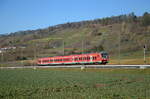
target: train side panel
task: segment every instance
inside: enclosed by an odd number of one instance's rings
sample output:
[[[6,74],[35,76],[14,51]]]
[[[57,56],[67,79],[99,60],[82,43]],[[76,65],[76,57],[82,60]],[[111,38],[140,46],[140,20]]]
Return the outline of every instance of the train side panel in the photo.
[[[52,57],[42,58],[38,59],[38,63],[36,64],[41,65],[47,65],[62,64],[100,64],[107,63],[108,61],[108,57],[102,57],[105,56],[98,53],[93,53],[91,54],[84,54],[76,55],[64,56]]]

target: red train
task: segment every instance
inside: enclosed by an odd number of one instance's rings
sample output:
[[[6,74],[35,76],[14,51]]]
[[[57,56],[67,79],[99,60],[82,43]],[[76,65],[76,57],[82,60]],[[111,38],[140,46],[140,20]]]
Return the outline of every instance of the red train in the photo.
[[[104,52],[99,52],[101,53],[97,53],[81,54],[76,55],[62,56],[49,57],[43,58],[39,58],[37,62],[38,65],[61,65],[65,64],[64,65],[70,64],[74,65],[72,64],[104,64],[108,63],[109,58],[108,53]]]

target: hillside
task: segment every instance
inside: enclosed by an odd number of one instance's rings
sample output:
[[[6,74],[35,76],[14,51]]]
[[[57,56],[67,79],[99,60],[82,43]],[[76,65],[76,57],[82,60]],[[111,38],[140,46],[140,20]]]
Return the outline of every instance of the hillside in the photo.
[[[1,62],[8,61],[24,60],[28,60],[35,59],[39,57],[44,57],[51,56],[62,55],[73,54],[82,53],[98,52],[104,50],[108,52],[113,59],[118,58],[118,52],[120,47],[121,58],[128,58],[132,57],[132,55],[136,57],[142,57],[143,53],[143,46],[146,45],[147,55],[148,56],[149,56],[150,44],[150,14],[146,12],[141,16],[137,16],[133,13],[126,15],[115,16],[101,19],[98,19],[86,21],[61,24],[43,29],[33,30],[21,31],[0,36],[0,47],[4,54],[0,56]],[[11,48],[7,50],[2,50],[2,48],[7,48],[9,47],[16,47],[13,49]]]

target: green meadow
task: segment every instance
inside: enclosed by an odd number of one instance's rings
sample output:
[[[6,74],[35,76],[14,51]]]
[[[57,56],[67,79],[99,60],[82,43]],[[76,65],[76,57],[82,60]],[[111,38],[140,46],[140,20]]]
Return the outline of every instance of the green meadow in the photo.
[[[38,99],[90,99],[150,99],[150,69],[87,69],[81,70],[78,68],[60,68],[53,68],[49,69],[1,69],[0,72],[0,99]]]

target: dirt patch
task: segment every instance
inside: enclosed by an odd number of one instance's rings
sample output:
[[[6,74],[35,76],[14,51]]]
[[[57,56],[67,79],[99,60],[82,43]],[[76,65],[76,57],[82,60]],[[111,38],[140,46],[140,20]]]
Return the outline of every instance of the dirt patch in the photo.
[[[104,87],[109,85],[103,84],[96,84],[92,86],[95,88],[99,88]]]

